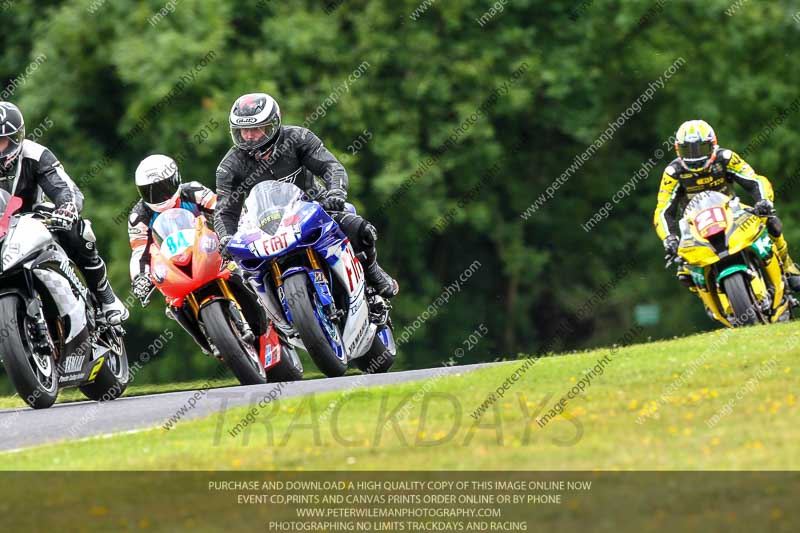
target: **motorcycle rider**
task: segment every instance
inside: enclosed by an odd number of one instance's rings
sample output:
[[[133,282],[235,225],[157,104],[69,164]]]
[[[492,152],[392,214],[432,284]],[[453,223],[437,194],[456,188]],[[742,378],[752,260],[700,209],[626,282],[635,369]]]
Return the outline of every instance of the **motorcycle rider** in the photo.
[[[144,305],[149,294],[154,286],[150,277],[150,245],[153,241],[151,228],[159,214],[171,208],[181,208],[189,210],[196,216],[203,214],[210,222],[213,218],[217,196],[212,190],[195,181],[183,184],[177,163],[166,155],[156,154],[149,156],[140,162],[135,172],[135,182],[141,198],[132,208],[128,221],[129,240],[132,251],[130,263],[130,274],[132,282],[132,293]]]
[[[668,264],[676,258],[680,240],[678,235],[677,222],[687,202],[697,193],[711,190],[734,196],[733,183],[741,185],[755,200],[753,210],[759,217],[773,214],[774,191],[770,181],[764,176],[757,174],[747,162],[735,152],[718,146],[716,134],[711,126],[703,120],[688,120],[681,125],[675,136],[676,159],[667,166],[662,176],[653,222],[664,247]],[[779,217],[771,216],[767,221],[767,230],[773,241],[776,255],[788,280],[790,288],[795,291],[800,290],[800,271],[788,254],[788,246],[782,232],[782,225]],[[684,266],[678,270],[678,277],[686,286],[691,286],[691,275]]]
[[[81,271],[89,287],[101,305],[101,314],[109,324],[119,325],[128,318],[128,310],[115,294],[107,278],[106,266],[98,251],[91,221],[81,217],[84,196],[64,169],[61,163],[49,149],[35,142],[25,139],[25,125],[23,115],[17,106],[9,102],[0,102],[0,186],[12,195],[20,197],[23,201],[22,212],[30,212],[47,198],[56,205],[51,215],[51,227],[56,238]]]
[[[348,237],[357,253],[363,253],[366,258],[365,273],[368,282],[380,295],[388,298],[398,294],[398,284],[378,265],[376,248],[377,232],[373,225],[355,213],[353,208],[346,203],[348,182],[348,176],[343,166],[314,133],[303,127],[282,125],[281,114],[278,104],[271,96],[263,93],[241,95],[233,104],[229,117],[230,130],[234,145],[223,158],[216,171],[216,188],[220,199],[214,225],[223,251],[227,255],[225,247],[237,229],[243,203],[249,192],[257,183],[267,180],[278,180],[291,182],[306,192],[310,199],[319,201]],[[314,177],[319,176],[326,186],[323,190]]]

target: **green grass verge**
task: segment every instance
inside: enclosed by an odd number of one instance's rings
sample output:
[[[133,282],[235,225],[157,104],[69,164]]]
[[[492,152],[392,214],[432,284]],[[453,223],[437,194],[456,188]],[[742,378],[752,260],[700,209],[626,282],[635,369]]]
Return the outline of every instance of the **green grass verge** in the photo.
[[[523,363],[515,362],[456,376],[345,393],[340,392],[283,400],[261,410],[247,429],[233,438],[229,433],[249,411],[240,407],[220,415],[180,424],[170,432],[160,428],[134,433],[45,446],[1,455],[0,469],[194,469],[217,470],[280,469],[333,470],[356,469],[408,470],[461,469],[574,470],[613,469],[799,469],[800,461],[796,443],[800,437],[800,417],[795,394],[800,362],[800,325],[795,323],[715,332],[614,350],[605,349],[540,359],[476,422],[470,414]],[[565,411],[542,427],[536,422],[604,356],[608,362],[581,395],[567,403]],[[380,429],[391,413],[406,409],[408,414]],[[332,403],[340,406],[325,421],[319,420]]]

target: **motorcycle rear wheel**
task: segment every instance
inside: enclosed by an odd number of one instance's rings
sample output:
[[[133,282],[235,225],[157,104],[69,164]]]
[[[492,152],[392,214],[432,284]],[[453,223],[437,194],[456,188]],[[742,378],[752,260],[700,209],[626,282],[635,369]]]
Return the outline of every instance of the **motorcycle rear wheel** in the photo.
[[[80,387],[81,392],[88,398],[95,401],[109,401],[119,398],[125,391],[129,383],[130,378],[128,360],[123,338],[112,329],[103,333],[104,339],[110,349],[102,366],[93,382]]]
[[[391,327],[388,324],[381,327],[389,329],[391,344],[390,348],[386,346],[379,336],[380,330],[375,334],[372,344],[368,352],[362,356],[354,360],[356,367],[363,372],[371,374],[384,373],[388,372],[395,360],[397,353],[397,349],[393,339]]]
[[[295,348],[289,344],[281,342],[281,361],[267,372],[267,379],[269,383],[300,381],[302,380],[304,370],[302,364]]]

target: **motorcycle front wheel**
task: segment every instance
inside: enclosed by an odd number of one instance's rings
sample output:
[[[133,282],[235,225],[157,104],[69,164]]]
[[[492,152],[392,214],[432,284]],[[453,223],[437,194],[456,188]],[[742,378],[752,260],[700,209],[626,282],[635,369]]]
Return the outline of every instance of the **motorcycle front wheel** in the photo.
[[[219,351],[222,358],[242,385],[266,384],[267,380],[266,373],[259,358],[257,347],[253,347],[244,340],[235,325],[228,309],[229,301],[220,299],[210,302],[200,310],[200,318],[211,342]]]
[[[342,375],[346,372],[348,367],[344,352],[341,335],[336,325],[330,322],[319,302],[315,291],[309,287],[307,273],[299,272],[288,277],[284,282],[284,290],[286,294],[297,295],[286,300],[291,314],[293,325],[298,332],[310,356],[319,369],[328,377],[337,377]]]
[[[748,288],[748,284],[744,273],[737,272],[721,280],[726,294],[734,313],[734,320],[732,323],[734,327],[753,325],[762,322],[761,317],[761,313]]]
[[[57,398],[59,389],[58,380],[58,371],[52,353],[40,355],[34,347],[33,336],[36,326],[34,319],[27,315],[23,299],[13,293],[0,297],[0,324],[4,324],[0,330],[0,351],[5,369],[20,397],[29,405],[35,409],[47,408],[53,405]]]

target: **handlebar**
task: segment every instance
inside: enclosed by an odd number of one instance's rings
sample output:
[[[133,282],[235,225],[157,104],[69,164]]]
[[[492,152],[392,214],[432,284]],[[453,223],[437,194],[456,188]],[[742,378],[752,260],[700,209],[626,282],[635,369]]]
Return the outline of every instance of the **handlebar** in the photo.
[[[777,216],[777,211],[773,208],[771,212],[770,213],[766,215],[762,215],[755,212],[754,208],[752,208],[746,207],[748,208],[743,208],[744,211],[755,216],[759,217],[768,218],[772,218]]]

